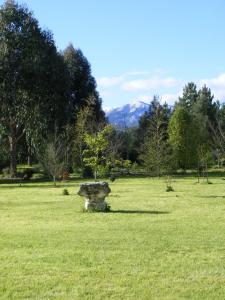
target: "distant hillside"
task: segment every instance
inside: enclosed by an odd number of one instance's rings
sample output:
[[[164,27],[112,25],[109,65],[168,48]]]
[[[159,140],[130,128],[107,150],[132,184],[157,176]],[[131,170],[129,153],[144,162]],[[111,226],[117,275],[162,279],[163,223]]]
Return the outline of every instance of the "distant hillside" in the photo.
[[[150,105],[139,102],[135,102],[137,103],[127,104],[121,107],[110,109],[105,109],[105,112],[109,122],[115,126],[125,128],[123,127],[128,127],[137,126],[140,118],[149,108],[149,106]]]

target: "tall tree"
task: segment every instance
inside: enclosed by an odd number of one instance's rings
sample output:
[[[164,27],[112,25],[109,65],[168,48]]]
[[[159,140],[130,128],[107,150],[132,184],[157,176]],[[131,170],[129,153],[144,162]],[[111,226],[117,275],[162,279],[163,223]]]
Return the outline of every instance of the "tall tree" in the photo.
[[[191,167],[196,165],[197,157],[197,149],[196,128],[194,123],[193,118],[190,112],[185,106],[177,105],[173,113],[169,123],[169,142],[173,150],[174,156],[176,159],[178,166],[184,169]]]
[[[191,108],[193,105],[197,100],[198,95],[197,88],[196,84],[192,82],[190,82],[184,87],[183,92],[183,94],[179,99],[178,103],[181,105],[186,107],[187,108]]]
[[[169,110],[167,105],[161,105],[158,98],[154,97],[153,101],[151,103],[151,117],[149,120],[149,125],[147,129],[147,134],[145,135],[144,142],[141,147],[140,155],[140,159],[147,169],[152,172],[159,176],[164,172],[167,172],[170,165],[170,161],[171,157],[170,152],[170,148],[168,142],[168,136],[167,131],[169,116]]]
[[[56,115],[56,111],[63,111],[64,106],[63,97],[64,89],[61,89],[64,70],[64,65],[62,60],[57,53],[51,33],[41,30],[37,21],[29,10],[23,6],[17,4],[11,0],[7,0],[0,10],[0,122],[9,141],[10,165],[11,178],[16,176],[16,163],[17,144],[23,135],[30,130],[44,127],[48,122],[44,116],[48,113],[50,123]]]
[[[96,83],[95,79],[92,75],[91,71],[91,67],[86,57],[85,57],[80,49],[75,49],[71,43],[64,51],[63,54],[65,63],[66,63],[69,74],[70,82],[70,116],[72,121],[76,120],[76,113],[82,108],[86,106],[91,106],[93,112],[99,121],[105,121],[105,115],[103,111],[101,106],[102,102],[97,91]]]

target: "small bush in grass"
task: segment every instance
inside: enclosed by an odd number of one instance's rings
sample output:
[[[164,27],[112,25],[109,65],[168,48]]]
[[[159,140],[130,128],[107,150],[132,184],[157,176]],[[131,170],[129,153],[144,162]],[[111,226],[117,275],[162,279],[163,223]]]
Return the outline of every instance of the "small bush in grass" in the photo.
[[[111,174],[109,178],[111,182],[114,182],[116,180],[116,176],[113,174]]]
[[[169,192],[174,191],[173,187],[171,186],[167,186],[166,188],[166,192]]]
[[[64,195],[69,195],[69,191],[66,189],[64,189],[62,193]]]
[[[170,192],[175,190],[173,188],[172,185],[172,177],[170,176],[166,176],[165,180],[166,184],[166,192]]]
[[[106,207],[105,212],[110,212],[111,211],[111,207],[109,203],[107,203]]]

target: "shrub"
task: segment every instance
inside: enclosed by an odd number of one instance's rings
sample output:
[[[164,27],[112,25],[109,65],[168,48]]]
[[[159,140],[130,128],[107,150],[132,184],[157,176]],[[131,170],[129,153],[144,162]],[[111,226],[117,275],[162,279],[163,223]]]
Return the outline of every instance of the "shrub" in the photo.
[[[105,166],[101,165],[99,167],[98,173],[98,177],[102,178],[106,178],[109,177],[110,173],[109,166]]]
[[[109,178],[111,182],[114,182],[116,180],[116,176],[113,174],[111,174]]]
[[[10,174],[10,168],[8,167],[4,168],[2,170],[3,177],[8,178],[9,178]]]
[[[70,178],[70,173],[68,171],[64,171],[62,176],[62,180],[65,181],[69,180]]]
[[[174,190],[172,186],[167,186],[166,191],[167,192],[175,191]]]
[[[93,172],[91,168],[92,167],[86,166],[82,169],[82,177],[85,178],[92,178],[93,176]]]
[[[64,195],[69,195],[69,191],[66,189],[64,189],[62,193]]]
[[[34,172],[35,173],[34,169],[28,168],[29,169],[25,169],[22,174],[22,179],[25,180],[30,180],[33,176]]]
[[[166,186],[166,192],[170,192],[175,190],[173,188],[172,185],[172,180],[171,176],[166,176],[165,180]]]
[[[105,212],[110,212],[111,211],[111,207],[109,203],[107,203],[106,207]]]

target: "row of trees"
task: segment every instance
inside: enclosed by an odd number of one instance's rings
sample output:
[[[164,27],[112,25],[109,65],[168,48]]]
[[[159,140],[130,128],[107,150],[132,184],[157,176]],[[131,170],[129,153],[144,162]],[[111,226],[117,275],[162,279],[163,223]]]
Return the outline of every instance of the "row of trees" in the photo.
[[[23,161],[25,155],[29,162],[31,158],[37,159],[46,147],[46,141],[56,135],[61,135],[67,145],[65,155],[69,163],[71,142],[74,136],[74,129],[79,120],[79,112],[87,107],[95,117],[95,125],[105,122],[105,116],[101,106],[101,100],[96,89],[96,82],[91,73],[91,67],[81,50],[75,49],[71,44],[62,52],[57,51],[51,32],[41,29],[38,22],[27,8],[11,0],[7,0],[0,10],[0,127],[1,157],[2,163],[10,161],[10,176],[15,178],[17,169],[17,161],[20,156]]]
[[[178,100],[173,107],[169,107],[166,103],[162,105],[159,100],[159,98],[155,96],[149,107],[149,111],[144,114],[140,119],[139,126],[133,133],[136,138],[133,145],[137,150],[137,154],[136,159],[150,171],[158,175],[164,172],[170,172],[179,168],[184,169],[196,169],[207,168],[208,164],[216,164],[221,165],[224,158],[224,150],[225,110],[225,106],[215,101],[210,89],[204,85],[199,91],[193,82],[189,82],[183,89],[183,94]]]
[[[162,105],[156,95],[149,105],[149,110],[141,117],[138,128],[129,128],[123,131],[107,126],[107,121],[101,106],[101,100],[97,91],[95,80],[91,73],[91,67],[81,50],[75,48],[70,44],[63,52],[58,52],[51,33],[41,29],[37,21],[26,7],[19,5],[11,0],[7,0],[0,10],[0,162],[1,166],[10,164],[10,177],[17,177],[17,162],[40,162],[51,174],[54,179],[66,169],[73,167],[85,171],[90,167],[96,178],[100,170],[100,166],[106,168],[108,173],[116,169],[129,168],[132,163],[144,166],[146,170],[158,176],[176,169],[200,168],[216,161],[221,164],[224,154],[225,107],[214,100],[210,89],[204,85],[199,91],[194,83],[188,83],[183,90],[183,94],[178,100],[174,107],[169,107],[166,103]]]

